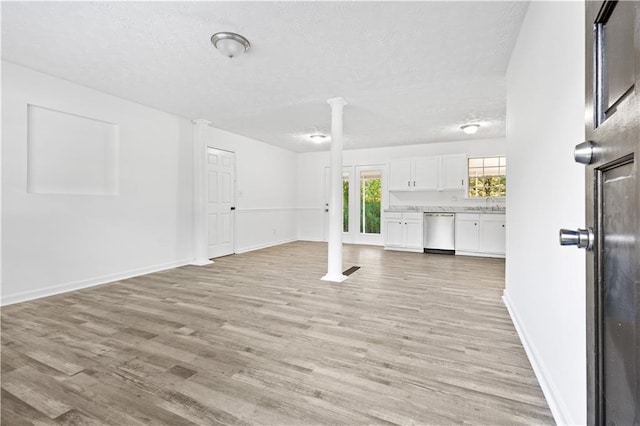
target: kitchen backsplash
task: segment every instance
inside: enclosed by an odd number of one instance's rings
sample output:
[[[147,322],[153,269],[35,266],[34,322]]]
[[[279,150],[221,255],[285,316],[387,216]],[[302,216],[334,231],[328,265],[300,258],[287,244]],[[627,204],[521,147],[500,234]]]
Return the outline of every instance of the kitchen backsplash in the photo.
[[[473,199],[465,198],[463,192],[459,191],[425,191],[405,192],[391,191],[389,194],[389,206],[461,206],[459,207],[471,206],[494,207],[492,206],[502,207],[506,207],[506,198],[487,198]]]

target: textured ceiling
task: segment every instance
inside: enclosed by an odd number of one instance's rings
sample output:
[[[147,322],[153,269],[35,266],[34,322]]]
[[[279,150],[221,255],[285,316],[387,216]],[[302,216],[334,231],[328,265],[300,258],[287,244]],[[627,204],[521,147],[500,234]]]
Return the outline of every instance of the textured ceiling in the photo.
[[[342,95],[349,103],[345,108],[345,149],[499,137],[505,134],[505,71],[527,6],[527,2],[445,2],[2,2],[2,59],[188,118],[207,118],[217,127],[299,152],[329,149],[327,143],[318,146],[304,137],[313,131],[330,132],[330,110],[325,99]],[[253,43],[248,53],[230,60],[214,49],[209,40],[212,34],[221,31],[239,32]],[[458,126],[471,121],[484,124],[475,136],[463,135]]]

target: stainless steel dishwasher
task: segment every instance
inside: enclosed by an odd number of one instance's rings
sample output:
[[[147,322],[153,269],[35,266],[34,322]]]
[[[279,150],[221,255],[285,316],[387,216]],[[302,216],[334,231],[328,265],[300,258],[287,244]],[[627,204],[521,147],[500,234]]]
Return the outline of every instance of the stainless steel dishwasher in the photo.
[[[424,251],[427,252],[447,254],[455,254],[455,213],[424,213]]]

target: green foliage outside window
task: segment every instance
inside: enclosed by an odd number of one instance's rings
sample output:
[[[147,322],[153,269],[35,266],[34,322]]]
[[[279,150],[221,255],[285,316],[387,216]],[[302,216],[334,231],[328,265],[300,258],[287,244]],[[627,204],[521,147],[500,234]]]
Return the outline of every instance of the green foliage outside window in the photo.
[[[349,232],[349,180],[343,178],[343,232]]]
[[[484,157],[480,158],[469,158],[468,165],[468,197],[502,197],[506,196],[506,157]]]
[[[360,226],[360,233],[380,234],[380,220],[381,216],[380,212],[381,206],[381,178],[368,178],[366,179],[362,179],[361,197],[364,197],[364,224],[361,215]]]
[[[381,207],[382,183],[379,177],[372,178],[370,177],[361,177],[361,188],[360,199],[364,205],[359,207],[359,223],[360,233],[376,234],[380,234]],[[346,175],[343,179],[343,232],[349,232],[349,180]],[[363,212],[364,214],[364,224],[363,221]],[[364,213],[361,209],[364,207]]]
[[[469,197],[502,197],[506,196],[506,176],[485,176],[483,177],[469,177]]]

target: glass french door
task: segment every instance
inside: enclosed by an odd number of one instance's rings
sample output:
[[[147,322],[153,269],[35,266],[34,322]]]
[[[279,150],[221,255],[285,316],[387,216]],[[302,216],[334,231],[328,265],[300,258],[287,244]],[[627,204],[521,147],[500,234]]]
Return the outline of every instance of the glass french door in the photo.
[[[373,165],[371,166],[349,166],[343,168],[342,194],[343,198],[343,243],[383,245],[382,212],[385,200],[384,181],[384,165]],[[329,168],[325,168],[325,206],[327,207],[329,180]],[[325,241],[328,236],[328,213],[325,212]]]
[[[345,243],[384,245],[382,212],[386,201],[386,183],[384,179],[385,171],[385,166],[381,165],[372,166],[352,166],[344,167],[342,174],[342,214],[343,222],[342,229],[343,233],[342,240]],[[329,225],[328,203],[329,197],[329,170],[328,166],[325,170],[325,241],[327,241]]]
[[[355,166],[353,176],[356,190],[354,195],[356,207],[351,214],[352,220],[358,225],[354,230],[354,242],[361,244],[370,244],[383,245],[382,222],[383,198],[384,194],[383,187],[384,166],[380,165],[374,165],[372,166]]]
[[[345,167],[343,170],[342,191],[343,197],[343,242],[349,243],[353,243],[350,232],[350,216],[353,185],[351,182],[352,172],[351,167]],[[328,242],[329,219],[329,215],[328,211],[330,195],[329,196],[330,184],[330,168],[326,167],[324,171],[324,177],[325,181],[324,190],[325,209],[324,224],[324,240]]]

